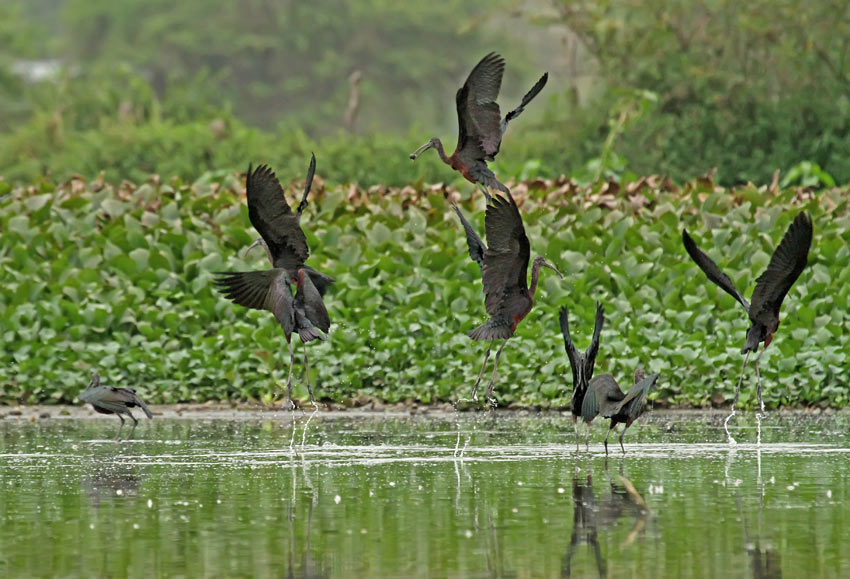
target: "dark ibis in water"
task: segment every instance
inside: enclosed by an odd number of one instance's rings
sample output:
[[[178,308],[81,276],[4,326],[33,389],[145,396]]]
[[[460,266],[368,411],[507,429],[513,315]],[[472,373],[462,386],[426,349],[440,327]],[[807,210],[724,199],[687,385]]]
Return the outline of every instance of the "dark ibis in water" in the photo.
[[[289,408],[295,408],[291,395],[294,354],[291,338],[292,333],[297,333],[304,344],[316,339],[324,340],[330,326],[330,319],[322,297],[335,279],[305,264],[310,252],[305,235],[300,225],[300,218],[305,207],[315,171],[316,161],[312,156],[302,199],[294,213],[284,197],[284,192],[274,173],[267,165],[261,165],[255,171],[249,166],[246,186],[249,217],[253,226],[261,236],[248,250],[260,244],[265,250],[273,269],[257,271],[220,273],[216,280],[219,290],[232,301],[245,307],[271,311],[283,329],[290,353],[290,364],[287,385]],[[317,404],[309,381],[309,367],[307,351],[304,347],[305,382],[312,403]],[[294,283],[297,293],[293,295],[291,287]]]
[[[127,438],[131,437],[139,421],[132,414],[130,409],[134,407],[140,408],[150,420],[154,417],[145,402],[137,395],[135,390],[127,387],[116,387],[100,384],[100,373],[94,372],[87,389],[77,396],[82,402],[91,404],[95,411],[102,414],[114,414],[119,418],[121,423],[116,437],[118,441],[125,422],[123,415],[128,415],[133,422],[133,426]]]
[[[566,307],[561,308],[559,315],[560,327],[563,335],[565,348],[571,367],[573,379],[573,390],[571,404],[571,409],[576,437],[576,449],[578,450],[579,443],[578,426],[578,418],[581,414],[582,405],[587,389],[589,380],[593,377],[593,372],[596,358],[598,353],[600,336],[604,321],[604,310],[601,304],[597,302],[594,330],[591,342],[587,349],[584,353],[578,352],[571,339],[569,329],[568,312]]]
[[[765,343],[765,350],[771,342],[780,322],[779,313],[782,302],[788,292],[807,265],[807,258],[812,241],[813,227],[811,218],[806,212],[801,212],[794,219],[772,256],[767,268],[757,279],[750,304],[737,290],[728,276],[720,270],[716,263],[698,248],[685,228],[682,233],[684,246],[688,253],[709,279],[737,300],[748,314],[751,324],[746,335],[746,342],[740,353],[746,354],[732,406],[732,416],[739,396],[742,378],[750,353],[757,351],[761,342]],[[757,395],[760,412],[765,410],[762,399],[759,369],[759,361],[764,348],[755,361],[757,381]]]
[[[617,424],[624,422],[625,426],[619,438],[622,451],[625,455],[623,440],[626,431],[631,425],[644,411],[647,394],[659,377],[657,373],[647,377],[640,367],[635,373],[635,384],[627,393],[623,392],[611,374],[601,374],[591,379],[581,409],[581,417],[589,424],[598,415],[611,420],[608,432],[604,442],[607,457],[608,451],[608,437]]]
[[[469,332],[471,339],[489,341],[483,364],[473,389],[472,399],[477,401],[477,391],[495,340],[504,340],[496,354],[492,377],[487,390],[487,403],[494,405],[493,394],[500,355],[508,339],[512,337],[518,325],[532,309],[541,267],[547,267],[563,278],[562,274],[541,256],[535,257],[532,264],[530,288],[526,279],[530,254],[530,247],[516,203],[509,191],[506,198],[497,194],[490,198],[485,215],[485,230],[488,247],[480,238],[458,208],[454,208],[465,230],[470,257],[479,265],[482,275],[486,311],[490,318],[482,325]]]
[[[456,95],[459,132],[456,149],[451,156],[447,156],[440,138],[433,138],[409,156],[413,160],[430,148],[436,149],[442,161],[461,173],[469,181],[479,186],[488,201],[490,196],[486,188],[493,188],[508,193],[507,187],[499,181],[487,165],[499,152],[502,138],[509,122],[521,114],[524,109],[544,87],[548,79],[548,72],[543,75],[522,99],[520,105],[502,118],[497,101],[506,62],[501,56],[493,52],[484,57],[474,68]]]

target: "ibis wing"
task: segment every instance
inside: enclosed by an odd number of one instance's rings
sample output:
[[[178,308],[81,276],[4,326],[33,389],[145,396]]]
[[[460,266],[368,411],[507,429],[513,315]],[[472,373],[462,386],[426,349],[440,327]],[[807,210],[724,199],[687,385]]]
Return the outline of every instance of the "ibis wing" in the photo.
[[[306,179],[304,193],[303,191],[302,199],[297,209],[297,215],[300,222],[300,216],[307,205],[307,198],[311,189],[316,167],[316,159],[314,154],[311,154],[311,158]]]
[[[632,387],[621,401],[614,405],[611,415],[624,413],[628,418],[634,419],[640,415],[644,405],[646,397],[650,389],[657,381],[659,375],[657,373],[644,378]]]
[[[287,335],[291,333],[294,326],[293,296],[287,275],[284,269],[277,268],[268,270],[243,272],[231,272],[219,273],[214,282],[222,294],[235,303],[252,309],[265,310],[272,312]]]
[[[486,312],[491,315],[516,313],[506,308],[520,306],[522,300],[528,301],[527,271],[530,253],[530,247],[517,206],[509,192],[506,199],[499,195],[493,196],[486,210],[485,225],[488,247],[484,254],[484,265],[482,272]]]
[[[585,362],[584,375],[586,379],[592,378],[596,358],[598,353],[601,333],[604,323],[604,307],[597,301],[594,330],[591,343],[585,354]]]
[[[321,294],[313,282],[311,276],[300,273],[297,288],[298,292],[295,297],[295,307],[304,313],[307,319],[314,325],[326,333],[328,332],[330,325],[329,315],[323,301]]]
[[[498,151],[501,138],[501,116],[497,101],[505,66],[504,58],[495,53],[490,53],[477,64],[468,77],[464,85],[457,92],[456,101],[459,125],[459,133],[457,151],[464,160],[486,159],[491,160]]]
[[[460,210],[456,205],[451,205],[458,216],[464,229],[467,241],[469,254],[472,260],[476,262],[483,271],[484,264],[484,254],[487,248]]]
[[[778,317],[781,304],[788,292],[807,265],[807,259],[813,237],[813,226],[811,218],[807,213],[801,211],[790,225],[779,245],[774,252],[767,268],[758,278],[752,297],[752,304],[749,312],[751,320],[772,327]]]
[[[749,312],[749,305],[743,296],[737,291],[728,275],[721,271],[714,261],[698,248],[686,229],[683,229],[682,236],[685,249],[693,260],[702,270],[709,279],[733,297],[744,307],[745,311]]]
[[[298,215],[292,213],[291,209],[285,199],[283,190],[274,172],[266,165],[262,165],[252,171],[250,165],[246,184],[249,215],[252,224],[268,245],[275,267],[280,267],[292,272],[304,263],[309,256],[309,248],[304,234],[300,227]]]
[[[572,342],[569,330],[568,311],[566,307],[562,307],[559,312],[559,318],[560,326],[564,340],[565,350],[569,360],[573,377],[573,385],[574,393],[579,384],[579,364],[581,363],[577,350]]]
[[[604,417],[611,417],[611,411],[624,396],[619,387],[615,379],[609,374],[601,374],[591,379],[588,385],[588,391],[584,399],[582,406],[582,418],[586,421],[590,421],[596,416],[601,414]]]
[[[523,96],[520,105],[506,115],[502,122],[501,129],[502,134],[504,134],[508,124],[511,120],[517,117],[523,112],[525,107],[536,97],[546,84],[548,80],[548,73],[544,73],[531,89]]]

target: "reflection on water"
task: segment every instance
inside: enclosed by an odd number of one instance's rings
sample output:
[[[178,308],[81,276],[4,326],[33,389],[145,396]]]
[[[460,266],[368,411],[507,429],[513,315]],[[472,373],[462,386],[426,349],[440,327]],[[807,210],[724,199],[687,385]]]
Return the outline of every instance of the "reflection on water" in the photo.
[[[569,418],[510,415],[425,417],[337,416],[276,414],[240,420],[156,420],[137,430],[134,442],[118,445],[107,439],[108,424],[95,420],[0,421],[0,576],[281,576],[294,577],[435,576],[472,577],[587,577],[702,576],[711,577],[850,576],[850,554],[846,548],[846,522],[850,517],[848,419],[797,420],[770,416],[763,426],[763,445],[726,446],[720,421],[657,413],[637,429],[628,456],[605,459],[601,443],[575,453]]]

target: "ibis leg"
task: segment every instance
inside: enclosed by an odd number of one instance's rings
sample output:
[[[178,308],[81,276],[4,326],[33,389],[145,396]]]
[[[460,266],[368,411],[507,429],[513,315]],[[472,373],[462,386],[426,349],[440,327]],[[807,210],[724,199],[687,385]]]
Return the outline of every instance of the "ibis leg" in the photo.
[[[489,205],[491,200],[491,197],[486,187],[481,184],[482,183],[477,183],[477,185],[484,195],[486,203]]]
[[[481,369],[478,376],[473,388],[472,397],[472,401],[477,401],[477,391],[480,383],[489,358],[494,340],[491,340],[488,346]]]
[[[574,415],[573,418],[576,443],[576,452],[580,451],[579,450],[579,434],[578,417]]]
[[[610,425],[609,430],[607,433],[604,442],[605,449],[606,455],[607,458],[608,454],[608,439],[610,435],[610,432],[614,429],[615,425],[612,421],[611,427]]]
[[[120,435],[123,429],[125,422],[124,417],[120,414],[116,414],[120,420],[120,426],[117,434],[115,440],[118,441],[120,440]]]
[[[302,348],[304,351],[305,380],[306,385],[310,398],[312,405],[316,408],[318,408],[314,396],[310,383],[309,378],[309,369],[308,356],[307,351],[306,344],[302,344]]]
[[[292,399],[292,378],[294,362],[294,353],[292,344],[290,340],[287,339],[290,356],[290,364],[287,383],[287,390],[288,404],[290,409],[293,410],[295,409],[295,405]]]
[[[125,440],[129,440],[132,437],[136,427],[138,425],[138,421],[132,414],[128,409],[127,413],[131,420],[133,420],[133,425],[128,435]]]
[[[619,440],[623,454],[625,455],[625,451],[623,442],[625,433],[628,428],[628,425],[626,425],[623,430],[619,438]]]
[[[507,342],[507,338],[500,347],[496,355],[494,363],[494,367],[491,379],[488,388],[487,397],[487,401],[491,406],[495,407],[495,402],[493,396],[498,367],[499,362],[501,353]]]
[[[731,406],[730,413],[724,421],[724,429],[727,435],[727,439],[730,444],[735,444],[736,442],[734,439],[729,433],[727,423],[735,414],[735,407],[738,401],[744,373],[749,357],[749,352],[747,352],[742,367],[736,389],[735,395]]]
[[[759,406],[760,411],[764,413],[764,404],[762,399],[760,378],[759,363],[760,359],[763,354],[765,350],[763,349],[755,359],[755,369],[757,380],[756,386],[757,394],[757,398]]]

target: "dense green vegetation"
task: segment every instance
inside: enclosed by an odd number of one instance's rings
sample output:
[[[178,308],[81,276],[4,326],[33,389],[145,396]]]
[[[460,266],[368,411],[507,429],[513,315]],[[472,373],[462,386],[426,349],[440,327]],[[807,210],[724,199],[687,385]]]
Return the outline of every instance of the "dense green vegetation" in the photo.
[[[707,178],[679,188],[654,176],[618,186],[610,183],[583,188],[564,181],[533,181],[514,185],[534,254],[546,255],[567,275],[563,282],[544,269],[536,306],[504,351],[497,391],[501,402],[563,407],[568,401],[571,383],[557,320],[557,308],[567,304],[579,347],[590,338],[595,300],[605,303],[607,314],[597,372],[611,372],[626,383],[637,363],[663,374],[655,397],[669,404],[707,405],[731,400],[748,321],[731,298],[706,281],[681,248],[680,231],[686,225],[747,294],[794,214],[804,208],[814,216],[815,236],[809,265],[783,306],[783,325],[761,364],[767,405],[848,404],[846,366],[850,294],[850,203],[847,189],[716,188]],[[0,182],[0,400],[25,402],[73,400],[95,367],[111,382],[137,387],[152,402],[233,398],[259,399],[284,384],[288,359],[282,333],[271,315],[235,306],[213,291],[212,272],[266,267],[260,253],[244,259],[241,252],[253,240],[239,176],[221,171],[191,182],[151,179],[138,185],[74,179],[60,184],[44,179],[16,189]],[[313,378],[322,397],[339,401],[362,393],[390,401],[412,398],[426,402],[467,397],[486,347],[464,335],[485,318],[479,271],[467,256],[464,236],[444,194],[454,189],[323,187],[318,183],[303,222],[313,251],[310,263],[339,280],[326,298],[334,324],[328,342],[309,346]],[[483,234],[483,202],[478,194],[461,205]],[[751,404],[755,396],[751,371],[741,399]],[[281,178],[303,174],[280,170]]]

